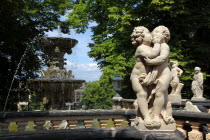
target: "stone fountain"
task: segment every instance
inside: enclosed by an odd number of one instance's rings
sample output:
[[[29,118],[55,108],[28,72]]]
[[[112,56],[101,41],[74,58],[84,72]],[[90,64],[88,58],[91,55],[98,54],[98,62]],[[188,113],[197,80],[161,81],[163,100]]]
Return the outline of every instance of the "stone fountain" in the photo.
[[[66,109],[66,107],[65,103],[73,103],[75,98],[74,91],[75,90],[82,86],[82,83],[86,82],[84,81],[86,80],[75,80],[71,70],[67,71],[64,67],[65,64],[66,66],[64,55],[65,53],[69,54],[73,53],[71,49],[79,42],[77,40],[68,38],[56,37],[48,37],[40,39],[40,43],[42,51],[46,54],[49,60],[47,64],[48,66],[47,70],[41,70],[41,77],[36,79],[32,79],[28,80],[31,88],[42,95],[44,105],[48,107],[45,109]]]

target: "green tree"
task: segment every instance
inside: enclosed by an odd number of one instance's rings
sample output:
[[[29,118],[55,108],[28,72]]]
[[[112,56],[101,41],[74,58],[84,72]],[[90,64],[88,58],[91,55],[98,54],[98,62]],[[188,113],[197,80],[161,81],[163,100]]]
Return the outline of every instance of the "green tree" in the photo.
[[[114,92],[110,86],[108,85],[104,85],[99,81],[93,81],[95,82],[91,82],[87,83],[85,93],[83,97],[83,98],[82,102],[86,109],[99,109],[97,108],[104,109],[111,109],[112,101],[110,100],[114,94]]]
[[[43,36],[45,31],[53,30],[59,25],[61,26],[62,32],[66,33],[69,32],[67,23],[60,20],[61,15],[64,15],[65,11],[71,9],[71,2],[66,0],[1,0],[0,3],[0,62],[1,66],[0,73],[0,91],[1,95],[0,100],[2,103],[0,106],[0,110],[3,110],[3,108],[7,95],[10,85],[19,62],[27,47],[27,51],[25,57],[22,62],[15,78],[14,84],[12,88],[16,88],[18,85],[18,81],[25,81],[29,78],[33,78],[37,76],[36,72],[40,69],[40,65],[41,63],[37,56],[40,52],[39,47],[36,42],[39,37]],[[7,107],[7,110],[16,110],[17,93],[13,90],[10,95]]]
[[[95,43],[89,44],[91,51],[89,52],[89,56],[95,59],[98,63],[103,72],[103,73],[98,82],[94,83],[95,84],[103,85],[103,88],[111,88],[111,77],[118,71],[124,78],[124,87],[121,95],[125,98],[135,98],[135,94],[133,93],[129,79],[130,74],[134,65],[134,60],[133,56],[136,49],[131,45],[130,36],[134,27],[139,26],[144,26],[151,30],[160,25],[164,25],[169,28],[171,35],[171,41],[168,42],[171,49],[171,53],[170,57],[172,60],[176,60],[180,62],[180,67],[184,70],[184,74],[181,80],[185,83],[183,91],[184,93],[184,97],[188,97],[192,96],[190,89],[194,66],[199,66],[205,74],[206,78],[204,85],[205,90],[204,94],[206,97],[210,87],[206,85],[210,80],[209,76],[210,72],[210,60],[208,56],[210,52],[209,46],[210,28],[210,1],[200,0],[199,1],[193,0],[114,0],[77,0],[73,7],[73,11],[69,15],[69,21],[71,26],[79,33],[83,33],[87,29],[90,22],[96,22],[97,26],[91,27],[93,34],[92,39]],[[87,87],[89,93],[102,95],[103,94],[110,94],[109,101],[112,94],[114,93],[110,92],[103,93],[105,90],[96,90],[98,86],[95,87],[91,86],[91,88]],[[96,99],[93,97],[85,101]]]

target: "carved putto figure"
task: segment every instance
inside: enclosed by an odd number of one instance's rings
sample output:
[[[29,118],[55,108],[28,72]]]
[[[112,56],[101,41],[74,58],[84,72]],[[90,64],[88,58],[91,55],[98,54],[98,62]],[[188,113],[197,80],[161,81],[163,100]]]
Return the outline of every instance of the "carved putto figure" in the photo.
[[[170,61],[171,67],[172,80],[170,84],[172,88],[172,90],[169,96],[168,95],[169,101],[173,103],[174,102],[180,103],[182,98],[181,97],[181,91],[184,85],[183,83],[180,83],[179,77],[182,75],[183,71],[178,67],[179,63],[176,61]]]
[[[131,40],[133,45],[137,47],[135,55],[135,61],[136,63],[131,74],[130,78],[132,85],[133,89],[136,93],[137,97],[136,104],[138,113],[135,121],[135,125],[138,129],[142,130],[146,130],[157,129],[167,130],[167,124],[171,129],[175,130],[175,125],[174,120],[172,116],[172,111],[171,104],[168,100],[168,88],[172,78],[171,73],[169,69],[167,64],[170,51],[169,47],[167,44],[170,38],[170,33],[168,29],[164,26],[158,26],[150,33],[148,29],[142,26],[134,28],[133,32],[131,35]]]
[[[195,67],[194,72],[195,72],[193,78],[192,86],[191,89],[193,93],[192,101],[193,100],[205,100],[205,98],[203,96],[203,74],[201,72],[201,68],[199,67]]]
[[[172,76],[172,80],[170,84],[172,88],[172,90],[170,94],[172,95],[174,94],[176,95],[180,95],[181,93],[181,89],[183,88],[184,84],[180,83],[179,76],[180,78],[183,73],[183,71],[178,67],[179,65],[180,64],[176,61],[170,61],[172,67],[171,70]]]

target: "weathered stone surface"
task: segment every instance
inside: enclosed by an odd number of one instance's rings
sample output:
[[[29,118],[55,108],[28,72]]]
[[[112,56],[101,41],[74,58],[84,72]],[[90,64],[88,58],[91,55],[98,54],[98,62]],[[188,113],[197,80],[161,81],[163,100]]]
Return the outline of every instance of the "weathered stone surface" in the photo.
[[[135,125],[136,128],[141,131],[149,131],[147,130],[156,131],[175,131],[176,129],[176,123],[174,122],[175,123],[166,124],[162,119],[161,122],[161,126],[156,128],[157,127],[147,128],[145,127],[144,122],[145,121],[141,120],[137,122],[139,123]]]
[[[167,130],[168,124],[174,124],[174,120],[172,116],[172,109],[170,101],[168,99],[168,88],[171,82],[172,74],[168,66],[168,62],[170,51],[170,49],[167,43],[170,39],[170,33],[167,27],[163,26],[158,26],[150,33],[148,29],[142,26],[137,26],[139,27],[135,27],[131,35],[131,40],[133,45],[137,47],[135,54],[135,65],[132,71],[130,78],[134,92],[136,93],[137,99],[134,103],[135,108],[137,108],[137,117],[141,118],[142,122],[136,120],[136,126],[138,126],[138,123],[145,126],[145,129],[150,130],[156,130],[160,129],[163,121],[167,124],[164,130]],[[176,72],[178,69],[176,67]],[[139,129],[141,128],[135,127]]]
[[[200,98],[196,97],[192,97],[191,100],[198,101],[204,101],[207,100],[203,97],[198,97]]]
[[[100,128],[100,124],[98,120],[96,119],[94,119],[92,123],[92,128]]]
[[[76,126],[76,128],[85,128],[85,125],[83,120],[79,120]]]
[[[10,122],[10,124],[8,128],[8,131],[11,132],[18,132],[18,124],[17,126],[16,122]]]
[[[184,109],[187,111],[194,112],[201,112],[196,105],[194,105],[189,101],[187,101]]]
[[[168,100],[172,102],[170,103],[175,103],[173,102],[180,103],[181,101],[181,94],[171,94],[167,97],[170,99]]]
[[[170,61],[170,62],[172,66],[171,72],[172,74],[172,80],[170,84],[172,88],[172,90],[169,96],[169,101],[173,103],[174,102],[181,102],[181,91],[184,85],[183,83],[180,83],[179,77],[182,75],[183,71],[178,67],[179,63],[176,61]]]
[[[202,101],[206,99],[203,97],[203,74],[201,72],[201,68],[197,67],[196,66],[194,70],[195,72],[195,73],[193,77],[193,80],[191,89],[193,93],[193,98],[192,96],[191,100]]]

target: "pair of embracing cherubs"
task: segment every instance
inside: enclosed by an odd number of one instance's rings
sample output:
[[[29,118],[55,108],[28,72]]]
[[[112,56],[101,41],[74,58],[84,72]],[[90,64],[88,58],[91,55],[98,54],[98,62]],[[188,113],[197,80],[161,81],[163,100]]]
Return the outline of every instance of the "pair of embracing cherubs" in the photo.
[[[146,127],[160,127],[162,118],[166,124],[175,122],[172,116],[172,111],[171,104],[168,100],[168,88],[172,78],[170,70],[168,67],[168,60],[170,49],[167,43],[170,38],[170,33],[168,29],[164,26],[158,26],[150,33],[148,29],[142,26],[138,26],[140,27],[135,27],[131,36],[131,40],[133,45],[137,47],[135,54],[135,61],[136,63],[134,67],[130,77],[133,89],[136,93],[138,99],[134,102],[137,106],[139,113],[137,116],[137,120],[139,118],[143,120]]]

